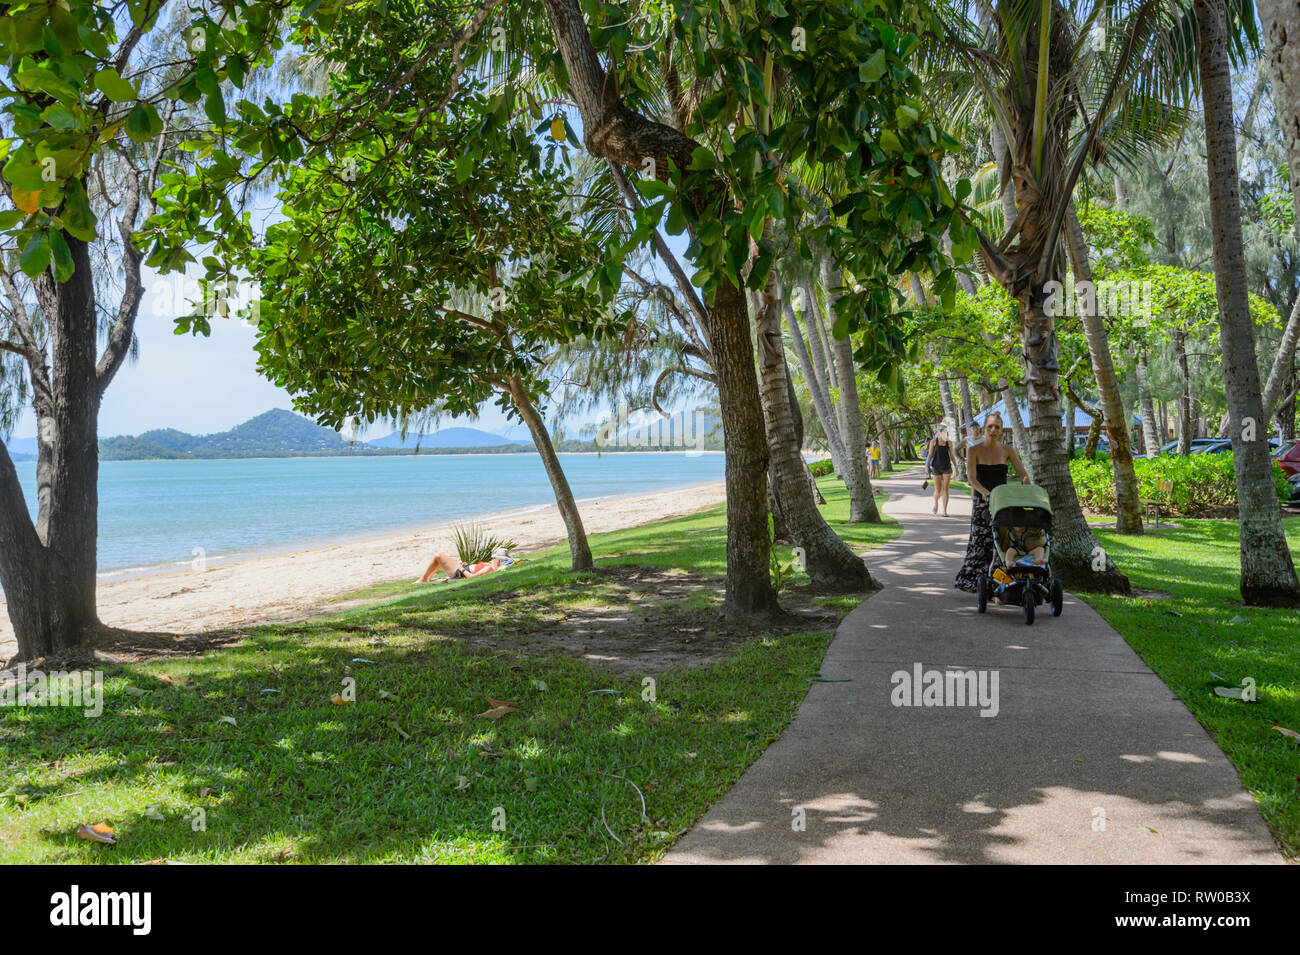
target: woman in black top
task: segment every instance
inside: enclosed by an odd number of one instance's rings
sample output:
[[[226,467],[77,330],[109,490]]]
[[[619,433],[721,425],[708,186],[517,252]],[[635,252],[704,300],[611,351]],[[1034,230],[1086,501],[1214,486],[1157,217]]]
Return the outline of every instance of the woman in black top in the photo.
[[[927,465],[934,480],[934,503],[931,514],[937,514],[941,495],[943,502],[943,516],[948,517],[949,488],[953,467],[952,459],[953,447],[948,438],[947,425],[941,423],[936,437],[931,440],[926,456]]]
[[[1000,414],[993,412],[987,416],[984,425],[984,440],[968,449],[967,468],[972,490],[972,503],[970,536],[964,562],[953,583],[956,589],[975,593],[978,576],[987,573],[993,555],[993,539],[988,501],[992,488],[1007,483],[1007,463],[1011,463],[1024,484],[1030,483],[1028,473],[1014,447],[1000,444],[1002,421]]]

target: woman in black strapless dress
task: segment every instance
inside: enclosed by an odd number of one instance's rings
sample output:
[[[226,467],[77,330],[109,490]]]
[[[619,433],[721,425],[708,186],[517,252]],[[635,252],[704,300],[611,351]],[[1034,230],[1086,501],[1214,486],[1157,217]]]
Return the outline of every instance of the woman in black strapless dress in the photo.
[[[1023,484],[1030,483],[1028,473],[1014,447],[1000,444],[1002,421],[1000,414],[993,412],[987,416],[984,426],[984,440],[970,448],[967,458],[968,472],[972,489],[972,504],[970,536],[964,562],[955,579],[954,588],[974,594],[979,576],[987,572],[994,550],[988,499],[992,489],[1007,482],[1007,465],[1012,463]]]

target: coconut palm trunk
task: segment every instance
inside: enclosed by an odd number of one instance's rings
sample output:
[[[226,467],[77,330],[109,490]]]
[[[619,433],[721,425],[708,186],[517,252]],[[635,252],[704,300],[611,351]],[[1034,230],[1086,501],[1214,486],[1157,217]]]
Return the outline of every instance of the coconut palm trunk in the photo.
[[[1264,415],[1245,271],[1231,81],[1227,49],[1225,0],[1195,0],[1194,7],[1199,42],[1197,49],[1204,107],[1211,224],[1224,379],[1232,427],[1232,443],[1238,500],[1241,552],[1241,593],[1246,604],[1270,606],[1300,605],[1300,585],[1283,530],[1267,443],[1267,420]]]
[[[866,458],[866,434],[861,410],[851,343],[847,336],[832,341],[834,363],[839,384],[839,412],[841,429],[847,457],[847,469],[844,475],[850,498],[850,523],[883,523],[875,500]],[[839,298],[843,277],[823,259],[822,270],[827,299],[827,313],[833,325],[834,304]]]
[[[825,383],[822,370],[818,368],[813,354],[808,347],[801,329],[799,320],[787,296],[782,293],[782,305],[797,357],[811,396],[814,411],[823,428],[834,468],[837,474],[844,474],[846,456],[830,395]]]
[[[1082,309],[1082,322],[1110,445],[1110,458],[1115,481],[1117,508],[1117,531],[1123,534],[1143,534],[1139,487],[1133,462],[1128,419],[1124,407],[1110,352],[1106,326],[1096,307]],[[1070,201],[1065,220],[1065,240],[1076,282],[1093,282],[1086,242],[1073,202]]]
[[[863,591],[877,588],[862,558],[832,531],[818,510],[812,488],[808,482],[799,444],[792,398],[793,394],[782,343],[781,308],[775,271],[769,274],[762,296],[762,302],[756,317],[760,388],[774,492],[784,521],[784,533],[803,554],[802,564],[816,587],[844,591]]]

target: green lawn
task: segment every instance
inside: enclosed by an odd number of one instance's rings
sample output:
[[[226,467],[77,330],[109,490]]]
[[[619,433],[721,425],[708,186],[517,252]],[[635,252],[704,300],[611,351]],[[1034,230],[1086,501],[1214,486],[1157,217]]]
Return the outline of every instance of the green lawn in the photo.
[[[90,719],[69,708],[5,708],[0,720],[0,861],[130,863],[164,858],[194,862],[644,862],[656,858],[729,787],[786,725],[816,677],[837,616],[818,633],[741,634],[709,666],[654,672],[654,700],[635,669],[610,669],[524,642],[521,635],[582,626],[571,621],[613,605],[645,620],[630,636],[644,642],[667,615],[711,619],[724,566],[723,509],[716,507],[694,516],[591,538],[602,574],[567,574],[567,547],[553,549],[504,573],[443,585],[395,584],[371,591],[386,602],[303,624],[262,627],[232,648],[115,669],[106,676],[104,716]],[[668,602],[608,571],[617,566],[684,571],[707,584]],[[842,535],[863,549],[895,538],[900,527],[848,525],[844,486],[826,478],[827,516]],[[78,824],[104,822],[116,831],[116,847],[77,839]],[[858,598],[819,598],[836,615],[853,608]],[[518,710],[491,720],[489,698],[518,704]],[[349,677],[355,681],[355,703],[330,701]],[[700,642],[723,639],[709,630]]]
[[[1244,607],[1240,602],[1238,532],[1236,521],[1178,519],[1174,525],[1161,524],[1159,533],[1132,538],[1099,528],[1093,531],[1135,587],[1172,594],[1169,599],[1132,599],[1086,594],[1080,595],[1114,626],[1202,723],[1234,764],[1245,787],[1257,798],[1264,817],[1289,859],[1300,859],[1300,743],[1272,729],[1276,725],[1300,732],[1300,615],[1294,611]],[[1214,686],[1239,686],[1244,678],[1254,679],[1258,701],[1251,703],[1216,696]],[[1291,553],[1300,555],[1300,517],[1284,521]]]

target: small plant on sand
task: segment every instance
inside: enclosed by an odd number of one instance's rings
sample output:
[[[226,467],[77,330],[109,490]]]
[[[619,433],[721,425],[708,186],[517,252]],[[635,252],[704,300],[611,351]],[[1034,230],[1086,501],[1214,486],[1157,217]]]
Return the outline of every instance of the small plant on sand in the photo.
[[[490,561],[494,553],[500,550],[509,551],[517,546],[516,541],[504,539],[488,533],[486,529],[476,523],[454,525],[453,532],[456,549],[461,562],[469,564]]]

